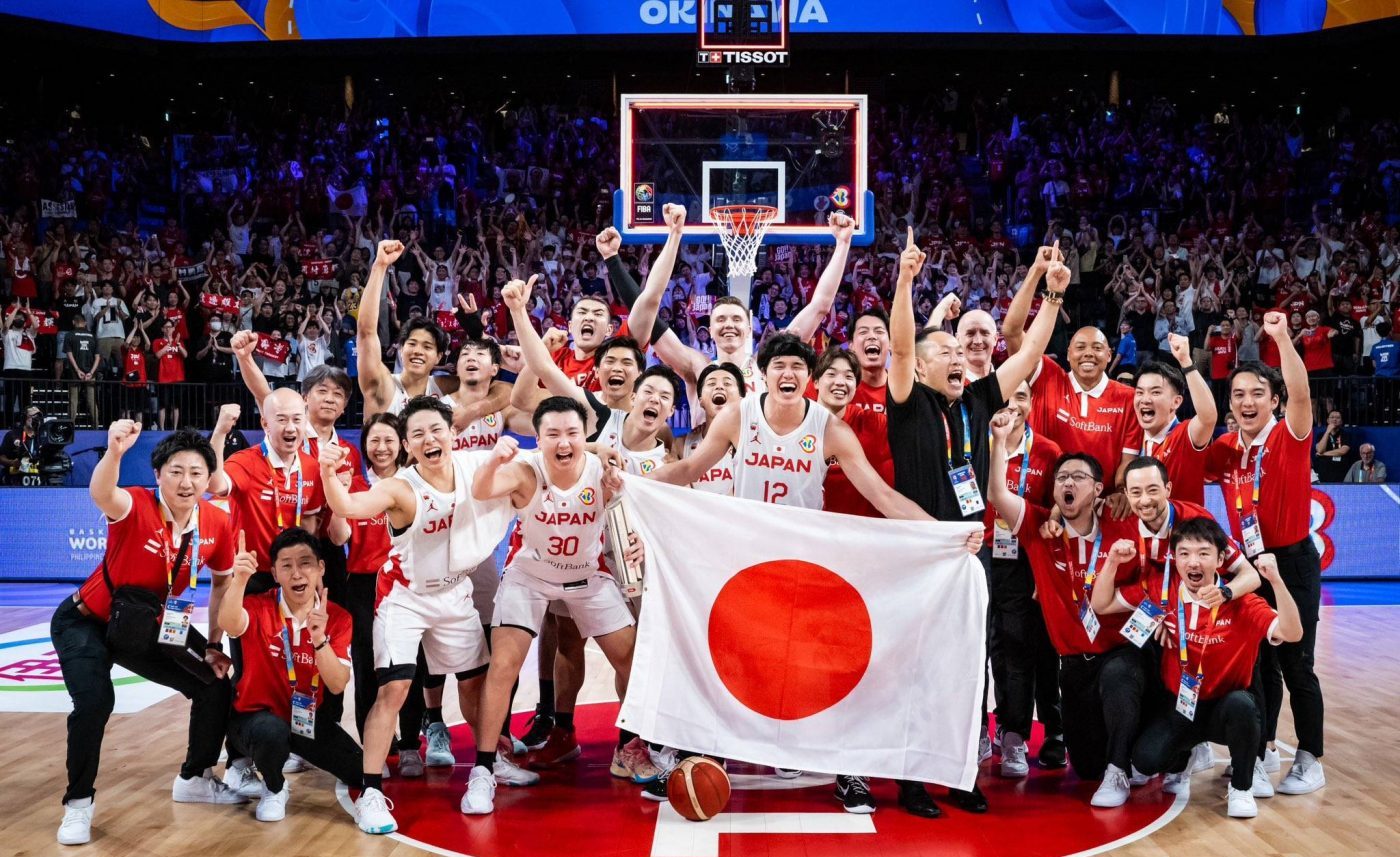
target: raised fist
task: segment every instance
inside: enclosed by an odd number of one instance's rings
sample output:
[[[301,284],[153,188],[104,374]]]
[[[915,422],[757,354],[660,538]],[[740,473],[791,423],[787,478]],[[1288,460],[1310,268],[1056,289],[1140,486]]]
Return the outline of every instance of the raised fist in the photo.
[[[599,253],[605,260],[614,256],[619,252],[621,244],[621,236],[615,228],[607,227],[597,234],[595,238],[595,245]]]
[[[1189,340],[1186,336],[1173,333],[1168,333],[1168,342],[1172,354],[1177,360],[1179,364],[1183,367],[1189,366],[1191,362],[1191,350]]]
[[[124,419],[115,421],[109,428],[108,447],[119,455],[126,453],[135,443],[141,432],[141,425],[133,420]]]
[[[337,443],[319,443],[318,462],[323,471],[333,473],[337,471],[341,463],[348,455],[347,451]]]
[[[1264,332],[1274,338],[1285,337],[1288,335],[1288,331],[1286,318],[1283,313],[1276,311],[1265,312],[1263,320],[1263,328]]]
[[[506,434],[502,434],[492,451],[493,457],[501,464],[507,463],[514,459],[519,451],[519,444],[514,438]]]
[[[667,203],[663,206],[662,214],[663,220],[672,232],[678,232],[682,231],[685,225],[687,213],[685,207],[677,204]]]
[[[215,435],[226,435],[232,431],[241,415],[241,405],[234,403],[221,405],[213,433]]]
[[[828,223],[833,235],[838,242],[851,242],[855,227],[855,221],[848,215],[843,212],[837,211],[830,216]]]
[[[394,263],[402,254],[405,248],[402,242],[397,240],[383,240],[378,243],[375,265],[382,268],[386,268]]]
[[[230,346],[239,359],[250,358],[255,352],[258,341],[258,335],[249,329],[235,333],[231,339]]]
[[[556,352],[567,344],[568,338],[568,332],[557,328],[552,328],[544,333],[542,339],[547,349],[552,353]]]
[[[1003,409],[996,412],[990,420],[989,425],[993,437],[1000,443],[1004,444],[1009,436],[1014,419],[1009,410]]]
[[[1109,558],[1119,564],[1127,562],[1133,559],[1137,554],[1137,549],[1135,544],[1131,540],[1125,539],[1118,539],[1112,546],[1109,553]]]

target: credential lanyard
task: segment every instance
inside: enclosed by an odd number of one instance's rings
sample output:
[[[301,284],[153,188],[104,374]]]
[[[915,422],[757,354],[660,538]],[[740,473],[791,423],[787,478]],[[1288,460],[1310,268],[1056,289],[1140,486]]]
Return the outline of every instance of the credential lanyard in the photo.
[[[963,428],[962,434],[964,459],[966,465],[970,466],[972,462],[972,449],[970,440],[971,436],[968,412],[964,402],[959,401]],[[945,414],[940,410],[940,416],[942,417],[945,430],[945,442],[947,458],[951,470],[954,466],[952,437],[950,425]]]
[[[1185,622],[1185,610],[1186,592],[1184,582],[1180,587],[1178,594],[1177,619],[1179,646],[1179,658],[1182,674],[1187,674],[1187,668],[1189,661],[1187,630]],[[1205,655],[1216,623],[1219,606],[1211,608],[1209,624],[1201,646],[1201,656],[1197,667],[1196,678],[1199,683],[1203,676]]]
[[[1159,602],[1165,613],[1169,605],[1169,584],[1171,577],[1171,571],[1172,553],[1170,547],[1171,532],[1174,525],[1174,508],[1169,501],[1167,515],[1166,532],[1163,540],[1167,543],[1164,559],[1164,567]],[[1146,561],[1149,557],[1140,524],[1138,532],[1139,555]]]
[[[1271,427],[1259,443],[1259,451],[1255,458],[1252,481],[1252,501],[1250,510],[1253,515],[1260,501],[1261,489],[1262,463],[1268,438],[1274,427]],[[1243,491],[1237,489],[1235,499],[1235,505],[1237,513],[1243,514]],[[1241,466],[1246,468],[1250,446],[1242,446],[1241,452],[1242,456]]]
[[[296,506],[294,526],[300,527],[304,508],[304,474],[297,458],[295,471],[297,476],[296,497]],[[275,469],[272,477],[273,499],[277,523],[279,531],[286,528],[281,506],[277,496],[276,476]],[[271,450],[265,438],[261,444],[261,449],[271,468]],[[286,472],[286,487],[290,489],[291,481],[291,470],[284,465]],[[298,454],[294,450],[293,457]]]
[[[167,569],[168,592],[173,591],[173,582],[180,563],[180,553],[175,547],[174,519],[161,497],[159,489],[156,490],[156,498],[164,516],[170,523],[171,529],[169,538],[166,542],[164,550]],[[198,504],[192,512],[194,527],[191,539],[191,549],[189,571],[189,587],[192,596],[197,587],[197,575],[200,564],[200,534],[198,516]]]
[[[292,693],[296,693],[299,684],[296,669],[292,643],[292,624],[293,620],[290,614],[290,610],[286,608],[281,589],[278,589],[278,600],[279,614],[282,618],[282,624],[281,633],[283,645],[284,658],[287,672],[287,680]],[[319,685],[319,670],[314,670],[311,680],[311,690],[313,697]]]

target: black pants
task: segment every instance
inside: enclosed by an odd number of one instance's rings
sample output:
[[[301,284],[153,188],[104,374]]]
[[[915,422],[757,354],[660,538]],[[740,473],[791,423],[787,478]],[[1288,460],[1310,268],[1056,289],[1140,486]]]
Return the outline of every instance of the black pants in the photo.
[[[292,734],[289,721],[267,710],[251,713],[234,713],[229,722],[229,741],[245,755],[252,758],[263,777],[265,786],[272,792],[280,792],[285,781],[281,770],[292,751],[319,769],[326,771],[351,787],[359,787],[362,782],[362,755],[360,747],[336,722],[322,716],[321,709],[316,712],[315,740]]]
[[[82,614],[70,597],[59,605],[51,621],[51,637],[73,705],[67,721],[67,765],[68,785],[63,801],[93,797],[105,727],[116,702],[111,672],[114,663],[152,682],[175,690],[191,700],[187,753],[180,774],[186,778],[197,776],[217,763],[232,698],[232,684],[226,677],[206,685],[172,660],[159,653],[138,658],[116,657],[106,643],[106,623]]]
[[[1133,743],[1139,728],[1146,673],[1143,653],[1129,644],[1100,655],[1071,655],[1062,658],[1060,671],[1065,737],[1070,763],[1076,775],[1085,780],[1101,780],[1109,763],[1125,771],[1129,770]]]
[[[1012,732],[1029,739],[1033,708],[1037,708],[1047,736],[1063,734],[1059,682],[1059,658],[1050,643],[1041,610],[1033,598],[1034,584],[1029,566],[1023,558],[1016,560],[992,559],[990,578],[991,625],[989,651],[995,688],[997,722],[1004,732]]]
[[[1271,550],[1277,559],[1281,577],[1297,605],[1303,627],[1303,638],[1298,642],[1274,646],[1265,641],[1261,644],[1259,665],[1266,708],[1264,715],[1264,739],[1269,742],[1275,739],[1285,684],[1290,695],[1290,703],[1299,749],[1320,758],[1324,748],[1324,704],[1320,684],[1315,671],[1314,653],[1321,595],[1321,568],[1319,556],[1310,538],[1291,546]],[[1259,591],[1271,606],[1276,607],[1277,601],[1271,585],[1264,580]]]
[[[1236,690],[1221,698],[1199,702],[1194,721],[1188,720],[1175,710],[1175,701],[1150,720],[1133,747],[1132,764],[1142,773],[1151,775],[1162,772],[1179,773],[1189,764],[1191,750],[1196,744],[1207,741],[1223,744],[1229,748],[1232,766],[1231,785],[1238,790],[1251,789],[1262,720],[1256,696],[1248,690]]]
[[[275,589],[277,585],[273,576],[270,572],[258,571],[248,581],[245,588],[245,597],[261,594]],[[229,637],[229,655],[232,665],[232,672],[235,681],[243,671],[243,657],[241,639]],[[228,764],[244,757],[244,754],[236,748],[230,739],[226,744]]]
[[[346,581],[344,601],[341,605],[351,614],[352,626],[351,655],[354,687],[355,717],[358,733],[363,741],[366,717],[377,698],[378,686],[374,669],[373,636],[374,604],[377,579],[375,574],[349,574]]]

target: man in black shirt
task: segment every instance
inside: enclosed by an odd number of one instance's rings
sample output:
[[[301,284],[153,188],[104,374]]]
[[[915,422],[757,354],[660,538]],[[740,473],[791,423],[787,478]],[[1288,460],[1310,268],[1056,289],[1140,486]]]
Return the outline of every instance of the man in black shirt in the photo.
[[[890,321],[892,356],[887,393],[888,436],[894,464],[896,489],[940,521],[981,521],[985,518],[989,454],[989,427],[992,414],[1004,407],[1008,397],[1037,368],[1053,330],[1071,273],[1060,261],[1058,246],[1039,248],[1036,266],[1046,271],[1045,304],[1025,333],[1022,348],[988,376],[968,383],[961,346],[953,335],[935,330],[916,342],[912,284],[925,262],[925,254],[915,245],[911,228],[906,248],[902,253]],[[967,811],[985,812],[988,804],[978,787],[969,792],[949,791],[955,803]],[[990,549],[985,545],[979,555],[985,569],[990,565]]]
[[[1360,327],[1352,315],[1352,303],[1348,298],[1342,298],[1336,302],[1334,314],[1325,323],[1337,332],[1332,338],[1331,344],[1337,375],[1355,375],[1358,370],[1361,340]]]
[[[91,418],[90,425],[96,427],[101,426],[96,403],[96,389],[95,380],[101,368],[102,362],[96,337],[87,330],[87,318],[80,312],[73,318],[73,328],[65,337],[65,352],[63,356],[68,376],[71,382],[69,386],[70,418],[77,422],[79,393],[85,397]]]

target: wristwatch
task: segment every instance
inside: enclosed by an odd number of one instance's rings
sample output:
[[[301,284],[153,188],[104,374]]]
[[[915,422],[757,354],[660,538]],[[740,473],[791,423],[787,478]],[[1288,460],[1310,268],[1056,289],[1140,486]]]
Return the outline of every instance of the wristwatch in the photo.
[[[1222,595],[1225,603],[1228,603],[1233,597],[1233,593],[1229,586],[1225,584],[1221,584],[1218,588]]]
[[[217,651],[222,653],[224,651],[222,641],[212,641],[207,643],[206,647],[206,651]]]
[[[313,650],[318,652],[330,644],[331,640],[330,636],[327,634],[321,643],[313,646]]]

